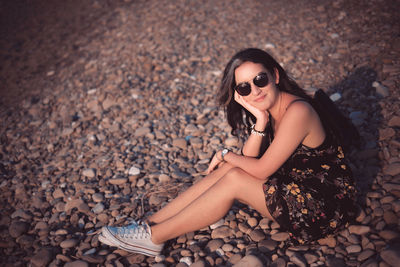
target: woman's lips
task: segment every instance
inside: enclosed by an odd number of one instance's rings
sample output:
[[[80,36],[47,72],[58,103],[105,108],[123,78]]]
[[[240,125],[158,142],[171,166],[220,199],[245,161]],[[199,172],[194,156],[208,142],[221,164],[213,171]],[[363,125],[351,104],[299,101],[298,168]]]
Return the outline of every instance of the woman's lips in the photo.
[[[253,101],[257,102],[260,102],[264,100],[265,96],[264,94],[263,96],[258,97]]]

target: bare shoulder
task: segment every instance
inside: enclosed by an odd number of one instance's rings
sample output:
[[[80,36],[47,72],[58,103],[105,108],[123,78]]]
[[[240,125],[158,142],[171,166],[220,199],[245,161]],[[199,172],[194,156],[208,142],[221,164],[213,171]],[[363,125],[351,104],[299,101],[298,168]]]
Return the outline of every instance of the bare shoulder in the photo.
[[[284,114],[289,116],[287,117],[296,118],[301,118],[305,119],[309,118],[309,119],[313,118],[316,114],[316,113],[312,106],[306,101],[297,101],[292,103],[287,107],[286,114]]]

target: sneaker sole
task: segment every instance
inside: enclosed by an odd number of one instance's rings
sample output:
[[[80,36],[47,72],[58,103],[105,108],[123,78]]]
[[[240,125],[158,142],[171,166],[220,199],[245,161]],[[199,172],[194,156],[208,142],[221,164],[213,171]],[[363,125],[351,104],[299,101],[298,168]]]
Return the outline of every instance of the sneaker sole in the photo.
[[[119,240],[116,238],[114,236],[109,230],[107,227],[104,227],[101,234],[99,237],[99,241],[100,241],[111,246],[115,246],[126,251],[134,253],[140,253],[147,256],[151,256],[153,257],[159,255],[162,249],[158,250],[151,249],[141,246],[133,245]],[[104,242],[102,241],[107,240]],[[101,235],[101,239],[100,238]]]
[[[98,240],[102,243],[107,245],[110,246],[118,247],[117,245],[113,243],[109,240],[105,238],[102,234],[99,234],[98,236]]]

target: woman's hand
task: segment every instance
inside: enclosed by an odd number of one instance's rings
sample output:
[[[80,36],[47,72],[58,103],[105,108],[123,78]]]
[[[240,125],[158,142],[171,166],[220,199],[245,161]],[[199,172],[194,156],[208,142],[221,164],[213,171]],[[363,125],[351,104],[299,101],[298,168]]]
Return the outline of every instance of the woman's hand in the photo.
[[[212,158],[208,168],[206,172],[206,174],[210,174],[216,167],[222,163],[223,163],[221,156],[222,151],[217,151]]]
[[[243,96],[239,95],[235,90],[234,97],[235,101],[245,108],[247,110],[252,114],[254,115],[256,119],[260,124],[266,125],[268,121],[269,115],[268,111],[265,110],[265,111],[259,109],[255,107],[246,101]]]

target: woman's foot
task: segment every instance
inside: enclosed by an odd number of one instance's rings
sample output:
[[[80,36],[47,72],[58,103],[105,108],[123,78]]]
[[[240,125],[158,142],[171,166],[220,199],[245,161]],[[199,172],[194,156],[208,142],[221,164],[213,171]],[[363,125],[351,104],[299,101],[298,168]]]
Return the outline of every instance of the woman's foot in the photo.
[[[163,248],[163,244],[154,244],[151,239],[151,230],[148,224],[144,223],[138,224],[136,222],[130,225],[122,227],[116,227],[106,226],[102,228],[102,231],[98,238],[100,242],[101,242],[110,246],[115,246],[127,251],[135,253],[140,253],[149,256],[154,256],[159,255]]]

